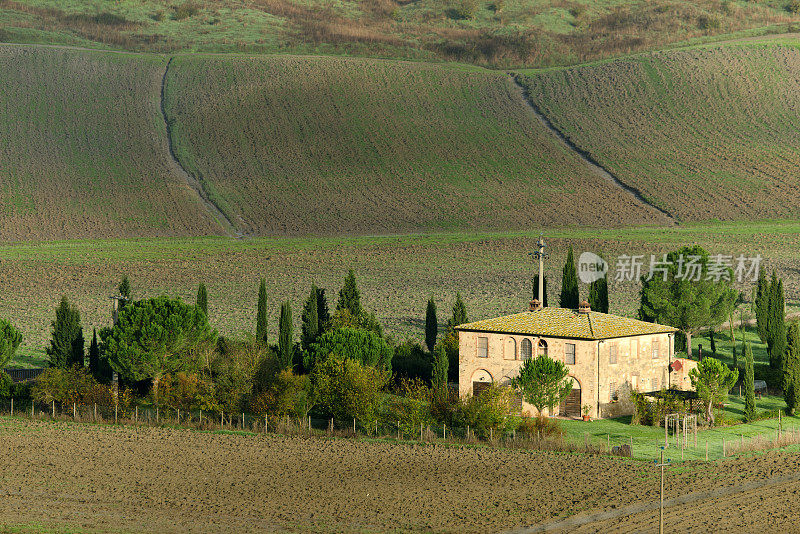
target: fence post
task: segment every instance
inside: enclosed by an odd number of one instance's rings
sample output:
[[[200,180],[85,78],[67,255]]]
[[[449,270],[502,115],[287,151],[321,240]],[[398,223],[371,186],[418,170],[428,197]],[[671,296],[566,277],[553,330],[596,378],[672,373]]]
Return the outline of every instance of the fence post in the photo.
[[[421,422],[420,427],[420,441],[424,440],[423,439],[423,425]]]
[[[176,409],[177,419],[177,424],[180,425],[180,409],[178,408]]]
[[[118,422],[118,404],[115,403],[115,424],[119,423]]]
[[[156,413],[156,423],[158,424],[160,420],[159,407],[157,404]]]
[[[221,426],[223,430],[224,428],[224,412],[225,411],[221,410],[220,421],[221,419]]]
[[[268,416],[265,412],[265,434],[267,433],[268,429]]]
[[[138,423],[138,404],[135,408],[135,422]]]
[[[53,399],[52,404],[52,417],[54,420],[55,416],[55,402]]]
[[[241,427],[243,431],[244,429],[244,414],[242,411],[241,420]]]
[[[76,404],[74,401],[73,406],[73,419],[76,420]]]
[[[203,426],[202,425],[202,409],[200,409],[199,416],[199,425]]]
[[[356,420],[354,417],[353,422],[353,432],[355,435],[356,431]]]
[[[98,421],[97,420],[97,405],[98,404],[94,403],[94,422]]]
[[[31,401],[31,418],[34,418],[34,403],[35,402]]]
[[[13,417],[13,406],[14,408],[13,402],[14,400],[12,396],[11,401],[11,417]]]
[[[446,423],[443,423],[443,439],[446,440]]]

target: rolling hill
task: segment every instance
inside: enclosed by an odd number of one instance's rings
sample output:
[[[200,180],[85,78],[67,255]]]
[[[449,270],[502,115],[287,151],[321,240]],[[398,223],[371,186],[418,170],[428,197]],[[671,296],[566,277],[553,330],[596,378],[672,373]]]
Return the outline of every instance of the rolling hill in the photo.
[[[800,217],[800,195],[799,191],[800,141],[796,131],[800,116],[796,95],[800,94],[800,45],[796,37],[782,41],[746,42],[648,54],[614,61],[527,74],[523,80],[535,105],[567,139],[627,185],[640,191],[648,200],[681,220],[792,218]]]
[[[538,121],[512,80],[507,75],[480,70],[378,60],[280,56],[264,57],[225,57],[176,56],[167,74],[165,110],[169,118],[175,152],[182,165],[199,180],[236,227],[248,234],[273,235],[360,233],[387,233],[441,229],[524,229],[537,226],[666,222],[663,216],[597,176]]]
[[[165,126],[160,109],[160,89],[167,59],[152,56],[15,46],[0,46],[0,70],[2,77],[0,102],[0,240],[61,239],[83,237],[152,236],[220,234],[222,230],[219,223],[206,211],[197,195],[177,171],[168,150]]]
[[[0,47],[0,67],[5,75],[0,101],[0,124],[5,135],[0,150],[0,238],[7,240],[203,235],[242,232],[253,235],[380,233],[442,229],[523,229],[543,225],[662,223],[663,216],[597,176],[577,155],[560,144],[538,121],[512,80],[503,74],[477,69],[373,60],[282,56],[264,57],[174,57],[10,45]]]
[[[790,12],[788,0],[611,0],[279,0],[127,0],[123,2],[44,0],[0,0],[0,42],[61,44],[164,53],[193,52],[227,52],[315,54],[384,57],[430,61],[455,61],[502,68],[537,67],[574,64],[692,41],[717,39],[723,36],[796,30],[800,15]]]

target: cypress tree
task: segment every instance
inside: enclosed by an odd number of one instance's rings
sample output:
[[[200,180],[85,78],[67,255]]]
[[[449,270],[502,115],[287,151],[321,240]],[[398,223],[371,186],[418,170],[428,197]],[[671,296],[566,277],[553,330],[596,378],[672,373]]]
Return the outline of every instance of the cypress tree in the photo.
[[[773,272],[769,290],[769,312],[767,324],[767,348],[769,359],[769,364],[774,374],[780,373],[781,367],[781,359],[786,346],[785,301],[782,280],[778,279],[774,271]]]
[[[282,369],[288,369],[292,367],[294,351],[293,332],[291,305],[289,301],[282,303],[280,308],[279,329],[279,361]]]
[[[119,306],[121,310],[130,298],[130,284],[127,275],[124,275],[118,287],[119,295],[126,298],[119,301]]]
[[[559,306],[563,308],[577,309],[579,306],[579,293],[577,272],[574,260],[573,248],[570,246],[566,262],[563,271],[561,291],[559,301]]]
[[[425,341],[429,351],[433,352],[436,342],[438,334],[438,330],[437,309],[433,297],[431,297],[427,304],[425,324]]]
[[[608,287],[607,278],[605,276],[590,283],[589,290],[589,296],[588,301],[592,310],[604,313],[609,313],[608,292]]]
[[[84,338],[78,309],[69,303],[66,296],[62,296],[60,304],[56,310],[56,319],[50,324],[53,328],[50,347],[45,350],[49,358],[49,366],[55,368],[68,368],[74,365],[84,366]]]
[[[446,392],[446,390],[448,379],[449,363],[448,356],[444,347],[439,345],[433,352],[434,355],[432,369],[432,384],[434,389],[437,393]]]
[[[356,282],[354,271],[350,269],[345,279],[344,284],[339,293],[339,299],[336,308],[338,310],[347,309],[355,319],[361,316],[362,310],[360,302],[360,294]]]
[[[784,398],[790,415],[794,415],[796,410],[800,404],[800,326],[795,322],[788,329],[786,350],[782,359],[783,367],[783,383],[782,383]]]
[[[267,335],[268,322],[267,319],[267,299],[265,283],[265,279],[263,277],[260,283],[259,290],[256,323],[256,337],[257,341],[266,345],[268,340]]]
[[[204,314],[208,315],[207,302],[207,293],[206,286],[201,282],[198,287],[197,300],[197,304],[198,308],[202,310]]]
[[[321,335],[327,328],[330,321],[330,314],[324,288],[317,288],[317,298],[318,308],[317,312],[318,322],[318,333]]]
[[[466,307],[459,293],[457,293],[455,302],[452,309],[452,317],[448,324],[449,328],[454,328],[462,324],[469,322],[467,315]]]
[[[734,312],[732,311],[730,316],[729,323],[729,333],[731,342],[732,350],[732,360],[734,368],[738,368],[737,348],[733,325]]]
[[[765,270],[760,270],[755,292],[754,307],[754,311],[756,318],[757,331],[760,339],[766,344],[768,339],[768,333],[770,289],[770,285],[766,277]]]
[[[542,307],[548,307],[548,288],[547,277],[545,274],[543,277],[543,302],[541,303]],[[532,299],[539,299],[539,276],[532,277]]]
[[[93,335],[89,350],[89,368],[90,372],[95,379],[99,381],[101,380],[100,363],[100,354],[96,329],[93,329]]]
[[[748,422],[755,420],[755,404],[754,381],[754,367],[752,350],[749,343],[744,343],[745,373],[744,383],[745,387],[745,404],[744,413],[745,421]]]
[[[311,290],[308,298],[304,306],[302,314],[302,321],[301,342],[304,350],[310,350],[310,345],[315,342],[320,333],[319,308],[319,302],[318,289],[315,284],[312,284]]]

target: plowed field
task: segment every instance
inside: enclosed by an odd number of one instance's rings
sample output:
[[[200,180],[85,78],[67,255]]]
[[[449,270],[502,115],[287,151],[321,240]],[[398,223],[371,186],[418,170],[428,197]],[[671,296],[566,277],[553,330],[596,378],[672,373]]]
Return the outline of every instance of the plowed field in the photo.
[[[192,532],[269,531],[434,531],[487,532],[543,525],[571,516],[648,505],[658,499],[658,471],[648,462],[564,454],[484,448],[466,448],[268,435],[234,435],[167,429],[97,426],[1,418],[0,435],[4,450],[0,471],[0,524],[15,526],[38,524],[78,531]],[[710,463],[696,462],[669,469],[665,493],[672,498],[696,492],[720,492],[721,498],[700,499],[685,507],[667,508],[671,531],[701,531],[743,524],[741,512],[749,513],[760,494],[771,498],[769,510],[758,513],[771,521],[762,532],[783,530],[795,516],[789,504],[796,502],[797,484],[784,482],[800,470],[800,456],[772,451],[761,455]],[[630,524],[635,531],[651,529],[657,509],[601,524],[599,530],[608,531]],[[730,497],[754,482],[760,487],[743,493],[743,501]]]

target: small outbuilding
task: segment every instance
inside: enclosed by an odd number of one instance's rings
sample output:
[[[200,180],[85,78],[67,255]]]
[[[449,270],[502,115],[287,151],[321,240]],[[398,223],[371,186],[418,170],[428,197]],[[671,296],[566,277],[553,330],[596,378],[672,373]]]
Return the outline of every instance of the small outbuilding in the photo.
[[[459,394],[465,396],[477,394],[491,383],[508,384],[517,374],[524,361],[545,354],[564,363],[573,382],[572,394],[551,415],[581,417],[583,406],[588,406],[591,417],[601,418],[607,412],[606,408],[615,403],[625,388],[636,391],[655,391],[670,387],[670,365],[674,358],[674,333],[678,330],[673,327],[592,311],[586,301],[577,309],[541,307],[538,300],[533,300],[529,311],[460,325],[456,329],[459,333]],[[535,416],[535,408],[523,402],[523,411]]]

